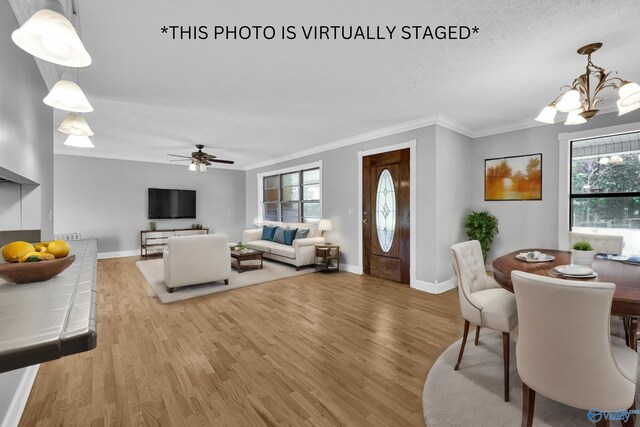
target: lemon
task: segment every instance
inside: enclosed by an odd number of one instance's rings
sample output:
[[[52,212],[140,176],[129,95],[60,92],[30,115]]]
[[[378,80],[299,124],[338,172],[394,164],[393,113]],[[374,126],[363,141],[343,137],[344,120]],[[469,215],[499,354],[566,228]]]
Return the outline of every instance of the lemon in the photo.
[[[56,259],[58,258],[62,258],[66,257],[69,253],[70,249],[66,241],[62,240],[57,240],[50,242],[47,246],[46,253],[54,255]]]
[[[18,262],[22,257],[31,252],[34,252],[35,250],[34,246],[26,242],[22,241],[16,241],[3,246],[1,250],[3,259],[7,262]]]
[[[35,250],[35,251],[39,252],[43,252],[46,251],[47,246],[52,242],[41,242],[34,244]]]

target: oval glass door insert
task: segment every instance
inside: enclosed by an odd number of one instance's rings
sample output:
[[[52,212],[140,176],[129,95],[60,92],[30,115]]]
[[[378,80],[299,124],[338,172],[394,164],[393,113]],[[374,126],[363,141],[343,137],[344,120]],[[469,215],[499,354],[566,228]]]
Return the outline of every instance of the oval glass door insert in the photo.
[[[396,198],[393,180],[391,174],[388,169],[384,169],[379,177],[377,189],[376,202],[377,235],[380,246],[385,253],[389,251],[392,245],[396,226]]]

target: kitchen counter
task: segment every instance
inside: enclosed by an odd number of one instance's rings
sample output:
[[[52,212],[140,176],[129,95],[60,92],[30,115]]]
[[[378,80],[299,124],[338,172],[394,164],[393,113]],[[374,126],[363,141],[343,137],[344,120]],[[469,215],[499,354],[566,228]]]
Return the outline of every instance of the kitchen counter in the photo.
[[[68,241],[72,254],[76,254],[76,259],[72,265],[59,275],[47,281],[22,284],[11,284],[0,279],[0,373],[90,350],[96,347],[96,292],[97,240]]]

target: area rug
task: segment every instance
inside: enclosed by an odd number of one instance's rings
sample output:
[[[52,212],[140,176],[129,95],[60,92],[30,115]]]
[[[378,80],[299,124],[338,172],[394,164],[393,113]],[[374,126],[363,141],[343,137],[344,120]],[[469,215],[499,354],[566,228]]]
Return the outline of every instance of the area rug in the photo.
[[[453,370],[456,363],[461,341],[459,340],[446,349],[433,366],[427,378],[423,392],[423,411],[427,427],[456,426],[519,426],[521,422],[522,400],[522,383],[517,373],[515,355],[515,340],[511,339],[510,376],[510,403],[504,402],[503,393],[503,373],[502,336],[500,332],[482,329],[478,347],[474,346],[473,339],[475,330],[470,331],[459,372]],[[566,406],[537,394],[535,405],[535,420],[532,424],[537,427],[550,426],[584,426],[595,425],[587,419],[587,411]]]
[[[162,258],[153,260],[137,261],[136,265],[160,301],[166,304],[215,293],[282,279],[312,273],[316,269],[312,266],[302,268],[297,272],[295,267],[287,264],[265,260],[262,269],[248,270],[239,273],[233,268],[228,286],[221,282],[215,282],[183,287],[175,288],[174,293],[169,293],[164,282],[164,267]]]

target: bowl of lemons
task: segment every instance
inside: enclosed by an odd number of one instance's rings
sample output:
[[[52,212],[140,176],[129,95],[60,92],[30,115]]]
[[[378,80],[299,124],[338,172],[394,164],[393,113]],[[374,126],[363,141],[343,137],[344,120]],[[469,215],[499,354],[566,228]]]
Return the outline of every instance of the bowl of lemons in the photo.
[[[48,242],[41,242],[34,244],[22,241],[16,241],[7,244],[0,249],[4,263],[0,263],[0,278],[8,282],[18,284],[45,281],[61,273],[75,261],[75,255],[69,256],[70,249],[68,243],[62,240],[57,240]]]

